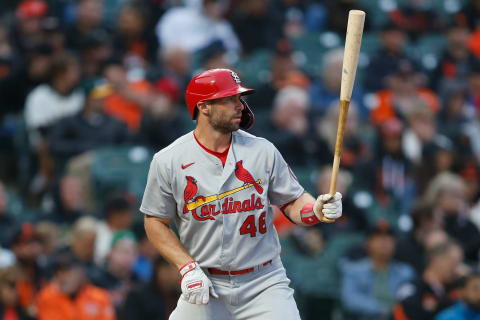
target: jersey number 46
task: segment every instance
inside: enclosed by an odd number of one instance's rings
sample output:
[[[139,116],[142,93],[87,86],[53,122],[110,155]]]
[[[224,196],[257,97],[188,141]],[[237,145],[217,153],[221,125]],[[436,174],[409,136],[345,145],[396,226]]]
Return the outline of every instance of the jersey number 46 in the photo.
[[[255,237],[257,232],[257,229],[255,221],[255,215],[249,215],[245,220],[239,230],[241,235],[250,234],[250,237]],[[265,217],[266,219],[266,213],[265,211],[260,214],[259,218],[258,227],[258,231],[262,234],[266,233],[267,231]]]

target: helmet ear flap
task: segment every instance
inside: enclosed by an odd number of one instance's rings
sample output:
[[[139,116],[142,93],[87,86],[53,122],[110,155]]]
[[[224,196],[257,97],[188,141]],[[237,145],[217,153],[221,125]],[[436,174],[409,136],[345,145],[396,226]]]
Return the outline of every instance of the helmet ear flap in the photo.
[[[254,122],[254,115],[247,102],[241,97],[240,96],[240,100],[244,107],[242,114],[240,125],[240,128],[247,130],[251,128],[253,126]]]

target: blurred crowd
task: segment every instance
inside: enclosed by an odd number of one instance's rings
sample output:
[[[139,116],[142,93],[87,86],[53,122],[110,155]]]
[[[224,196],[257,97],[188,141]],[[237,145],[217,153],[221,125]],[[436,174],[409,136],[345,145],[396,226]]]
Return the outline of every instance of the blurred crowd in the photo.
[[[480,0],[21,0],[1,0],[0,11],[0,320],[49,319],[167,319],[179,296],[178,273],[157,254],[146,237],[139,208],[151,155],[195,127],[185,108],[184,91],[192,76],[205,69],[228,67],[237,70],[245,85],[258,91],[248,99],[256,118],[252,133],[274,142],[308,192],[315,194],[327,193],[336,132],[344,39],[349,9],[361,9],[367,13],[357,77],[348,116],[337,188],[343,195],[343,216],[338,222],[311,228],[296,227],[285,220],[279,211],[275,221],[282,243],[282,257],[303,319],[420,319],[480,319]]]

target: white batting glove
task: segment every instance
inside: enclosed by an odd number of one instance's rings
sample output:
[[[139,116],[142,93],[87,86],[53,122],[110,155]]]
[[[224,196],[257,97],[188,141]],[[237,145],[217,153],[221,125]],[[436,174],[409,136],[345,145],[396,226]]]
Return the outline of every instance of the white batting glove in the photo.
[[[342,216],[342,200],[341,202],[342,197],[341,193],[337,192],[333,197],[329,194],[323,194],[319,196],[315,202],[313,209],[315,214],[320,221],[325,222],[332,222]]]
[[[188,302],[194,304],[208,304],[209,300],[210,293],[213,297],[218,298],[218,296],[215,291],[212,283],[208,277],[205,274],[196,261],[191,261],[180,269],[179,271],[181,275],[181,287],[182,293],[181,297]]]

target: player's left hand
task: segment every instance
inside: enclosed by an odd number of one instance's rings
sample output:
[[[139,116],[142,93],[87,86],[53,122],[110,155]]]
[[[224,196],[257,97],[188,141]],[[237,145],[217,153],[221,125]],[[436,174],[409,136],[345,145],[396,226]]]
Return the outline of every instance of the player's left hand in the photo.
[[[329,223],[334,221],[342,216],[342,194],[337,191],[333,197],[329,194],[323,194],[319,196],[315,202],[313,209],[317,217],[320,221]]]
[[[190,303],[195,304],[208,304],[209,300],[209,296],[211,295],[215,298],[218,298],[211,281],[202,270],[199,265],[196,261],[191,261],[180,269],[179,271],[182,277],[181,282],[181,288],[182,292],[181,297]]]

